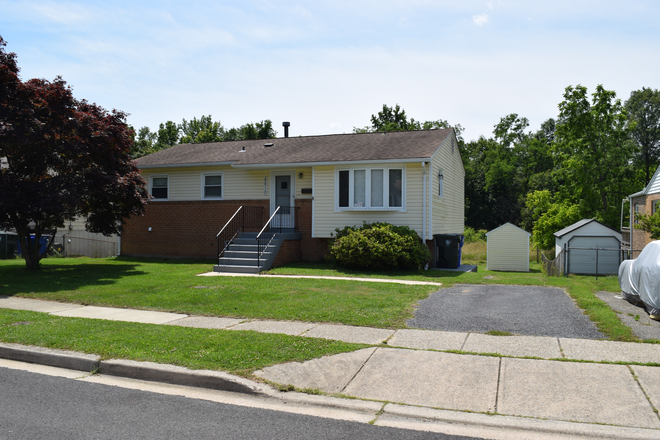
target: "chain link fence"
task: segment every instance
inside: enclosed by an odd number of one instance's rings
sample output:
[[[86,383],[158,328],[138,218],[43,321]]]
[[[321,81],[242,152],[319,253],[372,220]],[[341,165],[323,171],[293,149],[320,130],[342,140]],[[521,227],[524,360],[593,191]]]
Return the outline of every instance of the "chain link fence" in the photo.
[[[637,258],[642,250],[620,249],[596,248],[568,247],[567,246],[552,260],[548,259],[545,255],[541,254],[543,269],[546,274],[553,276],[561,276],[570,274],[583,275],[595,275],[596,279],[600,276],[613,275],[617,275],[619,267],[622,261]]]

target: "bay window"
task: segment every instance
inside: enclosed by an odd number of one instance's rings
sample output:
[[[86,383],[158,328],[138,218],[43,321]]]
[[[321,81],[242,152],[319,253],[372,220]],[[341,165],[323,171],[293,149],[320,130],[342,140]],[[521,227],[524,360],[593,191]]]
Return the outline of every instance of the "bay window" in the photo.
[[[380,167],[368,168],[357,167],[349,169],[337,170],[336,179],[337,210],[403,210],[404,204],[404,168],[392,168]]]

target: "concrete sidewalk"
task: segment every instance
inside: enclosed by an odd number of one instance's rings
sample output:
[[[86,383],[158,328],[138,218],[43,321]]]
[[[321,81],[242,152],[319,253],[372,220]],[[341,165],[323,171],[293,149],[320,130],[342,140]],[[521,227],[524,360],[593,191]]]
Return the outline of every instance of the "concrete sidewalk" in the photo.
[[[497,424],[532,430],[529,426],[545,426],[540,430],[567,434],[591,432],[598,438],[660,438],[660,419],[656,411],[660,406],[660,367],[638,364],[660,364],[660,345],[528,336],[491,336],[482,334],[408,329],[396,330],[284,321],[245,320],[230,318],[196,317],[179,314],[75,305],[11,297],[0,298],[0,307],[43,312],[55,315],[229,330],[248,330],[365,343],[374,347],[299,363],[280,364],[255,372],[255,376],[279,384],[343,395],[365,400],[385,402],[388,409],[378,416],[379,422],[420,417],[445,423],[470,423],[468,419],[492,424],[492,417],[481,414],[500,414]],[[131,371],[141,371],[142,363],[123,361],[106,361],[101,373],[131,376]],[[236,378],[243,392],[264,392],[265,386]],[[157,372],[136,374],[139,379],[155,380],[168,375]],[[198,379],[198,383],[207,387],[216,379]],[[7,354],[9,349],[0,350],[0,356],[15,358]],[[232,382],[223,375],[219,380]]]

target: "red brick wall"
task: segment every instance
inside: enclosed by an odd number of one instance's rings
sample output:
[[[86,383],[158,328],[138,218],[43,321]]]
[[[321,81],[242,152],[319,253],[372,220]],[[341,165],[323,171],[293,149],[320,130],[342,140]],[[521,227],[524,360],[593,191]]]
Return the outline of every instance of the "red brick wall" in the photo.
[[[217,258],[217,246],[216,235],[241,205],[264,207],[264,220],[260,223],[264,224],[268,217],[270,200],[233,200],[231,201],[174,201],[152,202],[147,206],[144,215],[131,217],[124,226],[121,236],[121,255],[192,257]],[[151,226],[152,232],[148,231]]]
[[[653,215],[652,208],[653,202],[660,199],[660,194],[650,194],[652,195],[637,197],[632,199],[633,213],[635,204],[640,204],[639,211],[640,213],[646,215]],[[653,241],[651,238],[649,233],[639,229],[635,228],[631,231],[633,236],[631,246],[633,250],[642,250],[649,242]]]
[[[282,244],[274,261],[272,267],[280,266],[291,262],[300,261],[301,257],[301,240],[285,240]]]
[[[167,201],[150,203],[142,216],[130,217],[124,226],[121,238],[121,255],[188,257],[216,258],[217,254],[217,246],[216,235],[240,206],[261,206],[264,210],[262,225],[268,220],[270,200],[232,200],[230,201]],[[312,201],[307,199],[296,200],[296,206],[300,207],[298,215],[298,227],[303,239],[295,244],[283,243],[280,253],[276,258],[276,265],[281,265],[292,261],[307,260],[312,261],[320,259],[329,254],[327,240],[311,238]],[[152,231],[147,231],[150,226]]]
[[[317,261],[329,255],[328,239],[320,238],[312,238],[311,234],[312,230],[312,199],[298,199],[295,206],[300,207],[298,222],[299,220],[299,231],[302,235],[301,250],[301,259],[307,261]]]

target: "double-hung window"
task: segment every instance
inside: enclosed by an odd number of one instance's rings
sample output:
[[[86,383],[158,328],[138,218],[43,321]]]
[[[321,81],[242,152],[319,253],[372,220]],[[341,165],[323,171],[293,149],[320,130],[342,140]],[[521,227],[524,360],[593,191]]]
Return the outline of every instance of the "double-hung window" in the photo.
[[[223,177],[221,173],[216,174],[202,174],[202,199],[222,199],[222,181]]]
[[[356,167],[348,169],[337,169],[336,178],[337,210],[403,210],[405,193],[404,184],[404,168],[394,168],[380,167],[366,168]]]
[[[151,180],[151,185],[150,192],[152,199],[157,200],[168,200],[168,188],[169,180],[168,176],[152,176],[150,180]]]

